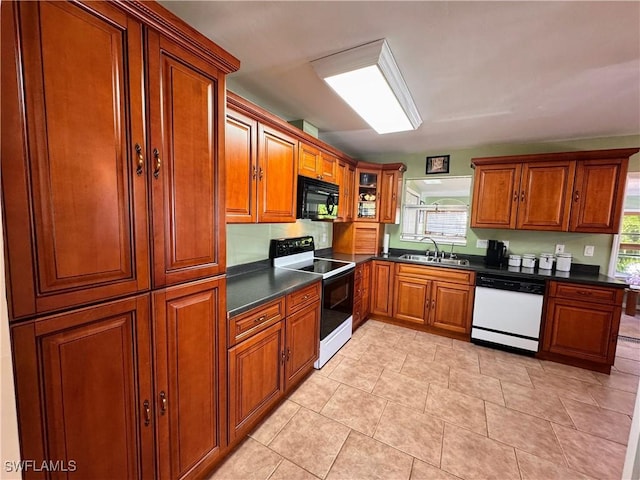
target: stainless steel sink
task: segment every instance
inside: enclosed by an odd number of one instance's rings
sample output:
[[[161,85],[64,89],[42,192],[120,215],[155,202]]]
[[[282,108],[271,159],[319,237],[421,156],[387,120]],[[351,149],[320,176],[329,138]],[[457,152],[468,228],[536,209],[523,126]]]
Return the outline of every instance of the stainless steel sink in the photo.
[[[469,261],[466,259],[461,259],[443,258],[432,256],[421,255],[411,254],[404,254],[399,257],[401,259],[414,261],[426,263],[437,263],[445,265],[452,265],[465,266],[469,264]]]

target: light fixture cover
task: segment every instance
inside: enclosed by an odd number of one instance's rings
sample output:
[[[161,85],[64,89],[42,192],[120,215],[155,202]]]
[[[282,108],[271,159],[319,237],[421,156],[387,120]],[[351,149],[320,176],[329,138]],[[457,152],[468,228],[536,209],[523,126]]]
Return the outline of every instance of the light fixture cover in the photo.
[[[311,63],[317,74],[322,78],[366,121],[379,133],[386,133],[416,129],[421,125],[422,119],[394,59],[390,49],[385,39],[376,41],[318,59]]]

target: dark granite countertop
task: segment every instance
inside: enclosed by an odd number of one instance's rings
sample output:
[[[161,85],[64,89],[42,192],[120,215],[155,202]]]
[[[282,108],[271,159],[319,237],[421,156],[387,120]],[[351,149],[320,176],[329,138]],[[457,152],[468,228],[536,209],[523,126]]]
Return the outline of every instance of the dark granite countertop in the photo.
[[[270,267],[260,269],[227,277],[227,318],[235,316],[257,306],[317,281],[322,281],[320,276],[309,273]]]
[[[523,279],[529,278],[536,279],[563,281],[573,283],[596,285],[618,288],[626,288],[626,283],[614,278],[599,274],[597,266],[583,265],[574,263],[570,272],[551,270],[534,269],[522,267],[488,267],[484,265],[483,256],[471,256],[459,255],[459,258],[466,258],[471,262],[467,266],[434,264],[398,258],[405,253],[420,254],[424,252],[405,250],[390,249],[389,256],[379,255],[357,255],[337,253],[332,253],[329,248],[325,251],[322,251],[322,257],[359,263],[372,259],[396,262],[410,263],[438,268],[449,268],[473,271],[477,273],[493,273]]]

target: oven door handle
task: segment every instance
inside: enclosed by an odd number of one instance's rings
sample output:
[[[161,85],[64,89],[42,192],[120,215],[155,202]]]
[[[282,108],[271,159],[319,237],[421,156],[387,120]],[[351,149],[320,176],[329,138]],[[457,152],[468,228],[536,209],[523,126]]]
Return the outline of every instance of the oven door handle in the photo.
[[[324,285],[328,285],[333,283],[344,278],[345,277],[351,275],[353,276],[355,273],[355,267],[353,267],[340,273],[330,277],[323,279],[323,283]]]

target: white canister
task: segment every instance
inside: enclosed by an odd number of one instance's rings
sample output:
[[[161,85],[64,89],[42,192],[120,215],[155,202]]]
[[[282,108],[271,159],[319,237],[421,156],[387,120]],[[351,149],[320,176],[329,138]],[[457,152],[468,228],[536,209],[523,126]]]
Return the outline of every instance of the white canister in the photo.
[[[513,254],[509,255],[508,265],[511,267],[520,267],[521,263],[521,256],[519,255],[518,255]]]
[[[569,272],[571,268],[572,257],[572,253],[558,253],[557,256],[556,270],[558,271]]]
[[[534,254],[523,254],[522,257],[522,266],[526,268],[534,268],[535,266],[536,258]]]
[[[540,253],[539,264],[539,269],[544,270],[551,270],[555,259],[552,253],[543,253],[541,255]]]

